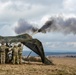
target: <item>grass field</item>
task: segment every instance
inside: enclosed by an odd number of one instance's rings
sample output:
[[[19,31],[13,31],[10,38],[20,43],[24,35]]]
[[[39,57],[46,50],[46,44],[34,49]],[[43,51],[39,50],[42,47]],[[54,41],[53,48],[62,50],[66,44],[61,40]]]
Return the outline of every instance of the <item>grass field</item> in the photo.
[[[76,75],[76,58],[66,58],[68,57],[61,58],[57,57],[54,57],[50,58],[53,62],[55,65],[45,65],[40,62],[32,62],[20,65],[14,65],[10,64],[0,65],[0,75]]]

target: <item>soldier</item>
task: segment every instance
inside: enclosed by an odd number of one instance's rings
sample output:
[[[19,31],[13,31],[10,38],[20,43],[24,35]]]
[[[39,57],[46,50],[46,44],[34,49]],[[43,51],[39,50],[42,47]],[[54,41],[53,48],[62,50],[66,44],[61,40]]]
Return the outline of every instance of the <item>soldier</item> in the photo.
[[[14,45],[14,47],[12,49],[12,54],[13,60],[13,64],[19,64],[19,60],[18,51],[18,46]]]
[[[5,61],[6,63],[10,63],[9,60],[10,60],[9,57],[9,52],[11,51],[11,47],[9,43],[6,43],[7,50],[6,48],[5,53],[6,58]]]
[[[5,50],[8,48],[6,46],[2,41],[1,46],[1,64],[5,64],[5,58],[6,60],[5,54]]]
[[[18,45],[19,51],[18,49],[19,60],[19,64],[22,64],[22,52],[23,48],[21,44]]]

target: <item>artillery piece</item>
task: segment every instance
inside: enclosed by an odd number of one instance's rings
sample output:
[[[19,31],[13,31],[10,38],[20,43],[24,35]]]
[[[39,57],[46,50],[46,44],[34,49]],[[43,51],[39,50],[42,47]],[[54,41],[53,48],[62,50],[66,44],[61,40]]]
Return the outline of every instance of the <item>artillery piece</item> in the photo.
[[[1,42],[8,43],[21,42],[21,43],[29,48],[33,51],[40,56],[43,63],[48,65],[53,64],[52,62],[45,57],[45,55],[42,43],[37,39],[33,39],[32,36],[31,36],[28,34],[21,34],[23,35],[11,36],[0,36],[0,44]]]

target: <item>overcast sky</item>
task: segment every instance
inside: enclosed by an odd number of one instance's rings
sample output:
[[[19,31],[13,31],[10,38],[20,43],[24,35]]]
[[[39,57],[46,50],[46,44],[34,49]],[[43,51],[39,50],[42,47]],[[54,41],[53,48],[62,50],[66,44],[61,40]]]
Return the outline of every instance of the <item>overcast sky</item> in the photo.
[[[71,16],[76,17],[76,0],[0,0],[0,35],[4,36],[17,35],[14,30],[14,27],[17,26],[17,21],[18,23],[19,19],[23,19],[28,22],[33,24],[34,26],[41,27],[51,16],[60,15]],[[76,53],[76,35],[72,33],[68,34],[64,34],[60,32],[51,32],[49,33],[45,33],[47,34],[40,33],[33,35],[33,38],[37,38],[43,43],[44,49],[45,51],[58,52],[58,51],[62,52],[66,52],[70,51],[71,52],[75,51]],[[28,49],[26,48],[25,48],[26,50]]]

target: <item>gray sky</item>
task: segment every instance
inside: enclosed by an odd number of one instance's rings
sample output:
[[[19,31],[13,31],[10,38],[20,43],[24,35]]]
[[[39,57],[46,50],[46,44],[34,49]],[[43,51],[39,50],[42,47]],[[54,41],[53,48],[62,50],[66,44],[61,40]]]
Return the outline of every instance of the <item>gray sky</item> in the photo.
[[[76,0],[0,0],[0,35],[5,36],[13,35],[17,35],[14,31],[14,27],[17,26],[17,23],[19,19],[23,19],[28,22],[34,24],[32,25],[39,27],[39,28],[52,16],[59,15],[63,16],[61,15],[65,15],[67,18],[68,16],[75,17],[76,19],[76,9],[75,4],[76,6]],[[34,38],[38,38],[41,42],[42,41],[45,51],[53,51],[51,52],[55,51],[53,52],[62,51],[60,52],[64,51],[62,52],[67,51],[65,52],[70,51],[72,51],[70,52],[75,51],[76,53],[76,35],[72,33],[68,34],[64,34],[60,32],[52,32],[48,33],[45,34],[41,33],[40,33],[33,35]],[[27,50],[26,47],[25,49]]]

